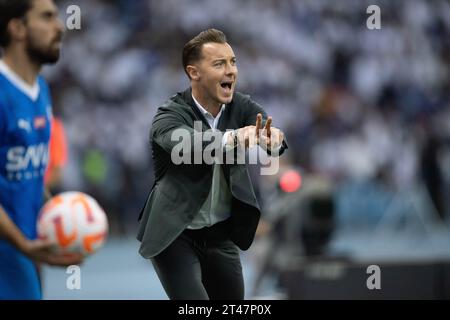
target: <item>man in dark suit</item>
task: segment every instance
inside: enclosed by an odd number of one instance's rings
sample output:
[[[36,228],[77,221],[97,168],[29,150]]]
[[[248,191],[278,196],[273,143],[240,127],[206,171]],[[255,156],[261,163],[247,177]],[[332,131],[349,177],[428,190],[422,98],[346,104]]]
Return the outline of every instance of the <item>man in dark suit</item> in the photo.
[[[273,156],[278,156],[287,148],[283,133],[271,125],[272,120],[261,107],[247,96],[234,91],[238,74],[235,55],[224,34],[216,29],[210,29],[200,33],[185,45],[183,51],[183,67],[190,80],[191,88],[174,96],[158,109],[150,131],[150,140],[153,151],[155,183],[140,216],[140,225],[137,238],[141,241],[140,255],[151,260],[161,282],[170,299],[244,299],[243,277],[238,248],[246,251],[252,243],[261,212],[248,174],[247,165],[238,159],[239,153],[258,145]],[[204,138],[204,133],[209,130],[220,133],[219,146],[211,154],[215,157],[232,154],[225,163],[218,161],[211,163],[203,159],[211,142]],[[181,131],[186,138],[180,150],[180,140],[176,138]],[[178,161],[180,154],[185,161]]]

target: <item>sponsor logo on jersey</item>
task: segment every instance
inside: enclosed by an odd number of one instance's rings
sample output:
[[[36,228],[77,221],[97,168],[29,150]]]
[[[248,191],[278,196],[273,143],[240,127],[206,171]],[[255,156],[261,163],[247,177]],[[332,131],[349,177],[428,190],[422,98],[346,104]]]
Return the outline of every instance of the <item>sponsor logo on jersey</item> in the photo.
[[[45,128],[47,122],[45,116],[38,116],[34,118],[34,128],[37,129]]]
[[[37,178],[45,174],[45,169],[47,165],[49,156],[48,143],[42,143],[37,145],[31,145],[27,147],[22,146],[18,146],[10,148],[7,153],[7,158],[6,169],[9,180],[17,180]]]

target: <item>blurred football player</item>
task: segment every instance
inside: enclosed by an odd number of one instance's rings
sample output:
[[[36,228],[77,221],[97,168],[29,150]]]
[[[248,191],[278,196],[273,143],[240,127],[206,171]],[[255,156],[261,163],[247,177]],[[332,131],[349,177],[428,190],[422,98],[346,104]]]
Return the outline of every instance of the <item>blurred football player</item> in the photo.
[[[68,265],[81,263],[81,255],[64,255],[52,253],[51,248],[53,244],[37,239],[37,217],[44,200],[44,175],[47,164],[52,112],[49,89],[43,78],[39,75],[42,65],[56,62],[59,57],[64,27],[58,16],[57,8],[52,0],[0,0],[0,45],[4,53],[0,61],[0,299],[41,299],[41,291],[35,263],[42,262],[54,265]]]

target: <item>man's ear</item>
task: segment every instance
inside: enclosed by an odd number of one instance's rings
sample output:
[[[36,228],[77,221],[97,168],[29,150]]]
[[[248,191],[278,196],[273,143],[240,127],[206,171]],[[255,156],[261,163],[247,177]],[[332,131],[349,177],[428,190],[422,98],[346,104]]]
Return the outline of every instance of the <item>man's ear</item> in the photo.
[[[200,79],[200,75],[197,67],[193,65],[188,65],[186,68],[186,70],[189,76],[192,80],[198,80]]]
[[[15,18],[10,20],[7,27],[8,33],[11,40],[20,40],[18,41],[25,39],[26,35],[26,29],[25,25],[24,20],[19,18]]]

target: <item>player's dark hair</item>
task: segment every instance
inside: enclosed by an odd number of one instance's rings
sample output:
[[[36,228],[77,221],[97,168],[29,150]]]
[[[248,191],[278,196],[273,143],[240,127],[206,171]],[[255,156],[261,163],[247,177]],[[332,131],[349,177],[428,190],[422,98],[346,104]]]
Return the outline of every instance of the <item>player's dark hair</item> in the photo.
[[[23,18],[30,9],[31,9],[33,0],[0,0],[0,47],[4,48],[8,46],[10,42],[10,36],[8,33],[8,24],[12,19]]]
[[[190,79],[186,69],[188,65],[201,59],[201,50],[203,45],[210,42],[217,43],[226,43],[227,41],[225,34],[221,31],[216,29],[209,29],[201,32],[192,39],[185,44],[183,49],[182,56],[182,62],[184,70]]]

